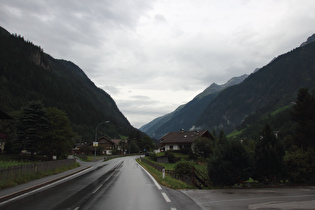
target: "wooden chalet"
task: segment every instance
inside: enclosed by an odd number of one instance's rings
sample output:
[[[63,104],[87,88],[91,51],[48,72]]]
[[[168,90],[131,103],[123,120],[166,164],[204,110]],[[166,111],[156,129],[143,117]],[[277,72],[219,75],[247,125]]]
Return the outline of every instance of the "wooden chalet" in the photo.
[[[213,136],[206,130],[202,130],[204,131],[185,131],[175,132],[171,132],[165,135],[160,139],[160,143],[161,149],[162,151],[175,150],[180,150],[186,148],[191,148],[193,143],[198,139],[203,138],[208,138],[212,140],[214,140]]]
[[[126,154],[128,145],[128,140],[126,139],[109,139],[105,137],[102,137],[97,140],[98,144],[97,147],[98,155],[111,155],[113,154],[113,150],[116,150],[116,155],[118,150],[119,151],[121,151],[117,153],[124,154]],[[77,143],[73,149],[73,153],[80,153],[85,154],[83,153],[90,154],[94,154],[95,146],[94,148],[93,142],[91,142],[87,144],[85,143]]]
[[[115,143],[114,144],[114,149],[117,150],[121,151],[121,154],[126,154],[127,150],[128,140],[126,139],[111,139],[111,142]]]
[[[109,139],[105,137],[101,137],[97,142],[98,142],[98,148],[99,146],[102,150],[102,154],[111,155],[112,153],[113,148],[114,150],[115,144],[116,143],[114,143]]]

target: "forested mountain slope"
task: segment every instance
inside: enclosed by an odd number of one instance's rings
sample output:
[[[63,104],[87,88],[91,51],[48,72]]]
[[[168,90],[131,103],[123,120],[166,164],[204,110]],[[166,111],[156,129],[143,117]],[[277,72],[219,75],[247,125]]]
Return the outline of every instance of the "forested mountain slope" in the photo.
[[[25,41],[23,37],[11,34],[4,29],[0,27],[0,81],[1,109],[11,114],[26,106],[29,101],[36,100],[42,101],[45,107],[56,107],[66,112],[72,123],[75,131],[81,136],[83,141],[90,141],[94,140],[95,128],[99,123],[107,120],[111,122],[106,125],[106,134],[113,137],[121,135],[129,136],[130,134],[139,132],[137,129],[133,128],[125,117],[120,111],[111,96],[94,84],[79,67],[70,61],[58,60],[43,52],[41,48],[28,41]],[[102,128],[100,128],[100,136],[102,132]]]
[[[146,133],[150,136],[155,138],[159,138],[169,132],[176,131],[183,129],[185,130],[194,129],[194,123],[200,116],[207,106],[217,95],[221,91],[228,87],[241,83],[249,75],[243,75],[239,77],[235,77],[231,79],[226,83],[222,85],[218,85],[214,83],[212,84],[201,93],[199,94],[192,100],[186,104],[180,106],[173,112],[158,118],[149,123],[139,129]]]
[[[265,113],[269,114],[281,107],[283,107],[295,101],[298,89],[304,87],[314,91],[315,85],[315,42],[311,42],[278,57],[258,71],[252,74],[240,84],[231,87],[224,90],[210,103],[197,121],[196,126],[209,129],[224,129],[227,133],[233,130],[243,122],[247,116],[256,112]]]

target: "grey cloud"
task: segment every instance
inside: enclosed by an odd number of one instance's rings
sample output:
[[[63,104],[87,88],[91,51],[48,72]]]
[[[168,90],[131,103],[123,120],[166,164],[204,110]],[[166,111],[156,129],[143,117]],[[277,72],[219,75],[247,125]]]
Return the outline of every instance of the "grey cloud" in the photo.
[[[113,95],[119,94],[120,90],[119,92],[119,89],[113,86],[104,86],[100,85],[100,87],[110,94],[115,94]]]
[[[143,124],[154,118],[172,111],[183,102],[188,101],[191,94],[208,86],[213,82],[224,83],[232,77],[250,73],[255,69],[267,64],[272,58],[288,51],[300,45],[306,38],[314,33],[314,27],[315,19],[314,15],[315,1],[311,0],[273,1],[233,1],[223,0],[217,2],[202,0],[196,4],[189,1],[179,1],[115,0],[84,1],[70,0],[63,1],[49,0],[1,0],[0,19],[1,26],[13,33],[18,33],[42,48],[54,57],[70,60],[78,65],[97,85],[110,93],[122,111],[134,125]],[[170,92],[174,94],[173,98],[164,97]]]
[[[156,16],[155,14],[155,18],[154,16],[155,21],[160,22],[164,22],[162,23],[166,22],[166,18],[162,15],[157,14]]]

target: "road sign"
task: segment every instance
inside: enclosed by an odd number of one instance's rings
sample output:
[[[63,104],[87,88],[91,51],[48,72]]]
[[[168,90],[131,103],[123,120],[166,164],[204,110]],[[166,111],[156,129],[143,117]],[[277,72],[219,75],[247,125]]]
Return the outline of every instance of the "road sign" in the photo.
[[[93,142],[93,146],[96,147],[98,147],[98,142]]]

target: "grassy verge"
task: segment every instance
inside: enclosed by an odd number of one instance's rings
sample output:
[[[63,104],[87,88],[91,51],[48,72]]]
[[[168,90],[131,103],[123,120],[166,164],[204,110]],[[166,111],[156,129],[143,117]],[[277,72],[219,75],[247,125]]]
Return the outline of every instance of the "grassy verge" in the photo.
[[[21,184],[26,183],[33,180],[45,177],[51,175],[56,174],[72,169],[80,166],[79,162],[74,165],[75,166],[61,167],[54,170],[48,171],[41,173],[33,173],[21,175],[13,177],[10,177],[5,180],[0,180],[0,189],[2,189],[15,186]]]
[[[81,161],[90,162],[102,160],[106,161],[116,158],[123,157],[126,155],[108,155],[96,156],[96,157],[93,155],[83,155],[77,154],[74,156],[78,157]]]
[[[147,170],[157,181],[159,183],[164,186],[174,189],[191,189],[195,188],[179,180],[173,178],[166,174],[164,179],[163,180],[162,173],[149,165],[143,162],[140,162],[138,158],[137,161],[137,162]]]
[[[32,163],[33,162],[18,161],[14,160],[10,160],[4,161],[6,160],[0,160],[0,169],[3,168],[7,168],[13,166],[28,164]]]

